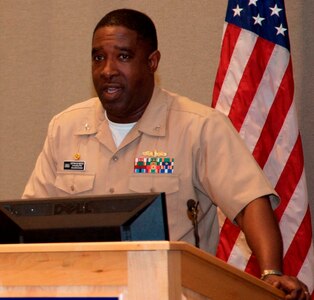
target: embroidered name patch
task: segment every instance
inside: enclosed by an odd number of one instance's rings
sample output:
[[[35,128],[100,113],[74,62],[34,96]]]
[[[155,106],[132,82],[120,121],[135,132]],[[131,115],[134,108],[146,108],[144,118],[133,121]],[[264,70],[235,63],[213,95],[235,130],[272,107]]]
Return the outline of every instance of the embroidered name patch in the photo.
[[[174,158],[164,157],[138,157],[140,158],[135,158],[134,171],[136,173],[155,173],[166,174],[173,173],[174,171]]]
[[[79,171],[85,171],[85,161],[64,161],[64,170]]]

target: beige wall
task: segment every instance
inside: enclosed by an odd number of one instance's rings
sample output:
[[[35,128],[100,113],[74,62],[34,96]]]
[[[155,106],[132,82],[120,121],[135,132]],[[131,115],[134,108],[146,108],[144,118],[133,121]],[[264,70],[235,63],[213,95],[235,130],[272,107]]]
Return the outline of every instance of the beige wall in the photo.
[[[0,0],[0,65],[1,69],[0,90],[1,101],[0,120],[0,199],[4,199],[20,197],[27,179],[30,174],[43,143],[48,123],[51,117],[71,104],[87,98],[94,94],[90,76],[90,53],[91,33],[96,23],[105,13],[114,8],[129,7],[141,10],[150,15],[155,22],[157,27],[162,58],[157,78],[164,87],[209,105],[220,51],[220,43],[227,0],[117,0],[113,1],[103,0]],[[314,212],[314,158],[312,152],[313,145],[314,105],[312,99],[314,92],[314,37],[313,32],[314,0],[286,0],[296,87],[296,98],[299,111],[300,128],[302,133],[309,192],[312,210]]]

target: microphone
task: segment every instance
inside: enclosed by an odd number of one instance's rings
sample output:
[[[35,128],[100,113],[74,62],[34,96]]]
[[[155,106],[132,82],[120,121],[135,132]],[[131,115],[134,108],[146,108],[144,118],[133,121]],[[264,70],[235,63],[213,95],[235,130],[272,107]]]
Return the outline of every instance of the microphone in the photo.
[[[196,203],[195,200],[191,199],[190,198],[187,202],[188,211],[191,212],[193,212],[194,211],[196,207]]]
[[[189,219],[191,220],[194,228],[195,247],[200,248],[199,242],[198,223],[198,207],[199,203],[192,199],[189,199],[187,202],[188,214]]]

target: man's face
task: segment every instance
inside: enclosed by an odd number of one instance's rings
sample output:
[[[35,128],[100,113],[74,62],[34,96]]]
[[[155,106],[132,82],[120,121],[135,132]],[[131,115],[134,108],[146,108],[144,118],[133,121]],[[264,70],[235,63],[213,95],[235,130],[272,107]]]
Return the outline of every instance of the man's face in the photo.
[[[109,26],[100,28],[95,32],[92,43],[92,75],[95,88],[109,119],[114,122],[121,123],[128,123],[137,121],[142,115],[150,100],[154,85],[154,73],[157,68],[159,59],[159,52],[157,51],[150,53],[148,44],[139,38],[136,32],[121,26]]]

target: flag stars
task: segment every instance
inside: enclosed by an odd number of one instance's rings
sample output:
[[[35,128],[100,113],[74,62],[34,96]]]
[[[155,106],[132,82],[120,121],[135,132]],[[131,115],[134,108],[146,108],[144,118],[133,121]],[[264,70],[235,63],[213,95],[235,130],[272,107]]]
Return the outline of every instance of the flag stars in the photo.
[[[233,8],[234,14],[233,16],[235,17],[236,16],[240,16],[241,12],[243,9],[244,8],[240,8],[238,4],[237,6],[234,10]]]
[[[284,36],[285,36],[285,32],[287,29],[286,27],[285,29],[281,23],[279,27],[275,27],[277,30],[277,35],[282,34]]]
[[[266,39],[282,46],[289,48],[288,28],[286,24],[284,7],[281,1],[277,0],[230,0],[228,3],[228,8],[226,16],[226,21],[250,31]]]
[[[260,17],[259,13],[256,17],[253,16],[254,21],[255,19],[254,25],[258,24],[258,25],[262,26],[262,22],[263,20],[264,22],[265,18]]]
[[[278,8],[277,3],[274,7],[270,7],[270,9],[272,12],[271,11],[271,16],[275,15],[279,16],[279,12],[283,10],[280,8]]]
[[[249,4],[247,5],[252,5],[257,6],[257,4],[256,4],[258,0],[249,0]]]

